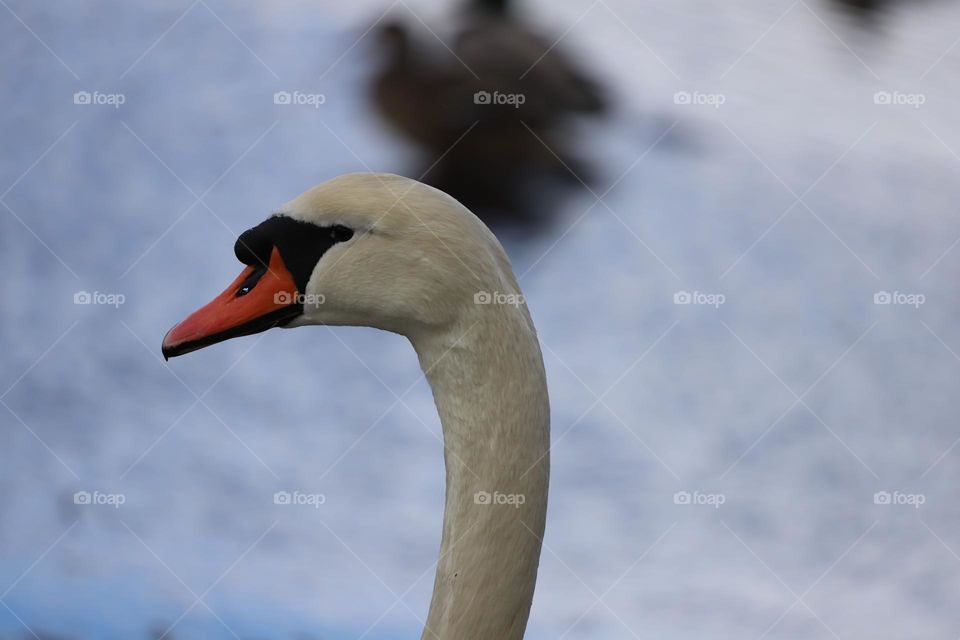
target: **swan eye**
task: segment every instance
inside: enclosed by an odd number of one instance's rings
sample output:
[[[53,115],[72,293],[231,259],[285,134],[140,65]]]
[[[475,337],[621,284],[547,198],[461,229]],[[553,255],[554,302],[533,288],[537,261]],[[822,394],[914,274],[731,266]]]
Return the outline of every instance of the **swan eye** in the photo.
[[[343,225],[334,225],[331,229],[330,236],[336,242],[343,242],[349,240],[353,235],[353,230]]]

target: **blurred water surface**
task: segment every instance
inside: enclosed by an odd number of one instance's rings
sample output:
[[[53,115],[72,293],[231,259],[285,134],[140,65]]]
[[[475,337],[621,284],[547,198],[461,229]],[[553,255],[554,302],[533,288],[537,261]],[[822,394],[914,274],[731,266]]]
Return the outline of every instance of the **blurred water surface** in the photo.
[[[562,203],[549,234],[504,237],[542,337],[554,409],[553,479],[548,532],[528,638],[945,638],[960,635],[960,518],[955,497],[960,465],[955,397],[960,370],[957,289],[960,183],[958,6],[946,2],[900,7],[877,30],[864,30],[821,3],[749,0],[722,3],[615,0],[526,4],[528,17],[585,53],[621,105],[611,122],[583,129],[607,183]],[[231,251],[235,237],[285,201],[319,181],[351,170],[399,170],[411,154],[365,107],[361,90],[370,70],[363,32],[385,7],[372,2],[8,2],[0,10],[4,150],[0,163],[2,465],[0,478],[0,635],[90,638],[178,638],[416,638],[426,613],[439,538],[443,483],[439,424],[414,354],[402,338],[369,330],[312,328],[243,338],[164,365],[159,342],[170,325],[224,287],[238,270]],[[442,25],[450,6],[433,0],[393,6]],[[294,490],[326,496],[320,508],[275,505],[273,493]],[[324,94],[322,106],[274,104],[278,91]],[[82,491],[124,495],[123,505],[76,505],[73,496]],[[926,296],[920,307],[873,303],[881,290]],[[720,508],[674,504],[683,491],[725,496]],[[81,91],[124,95],[122,106],[73,104]],[[874,504],[881,491],[924,496],[922,507]],[[79,291],[124,295],[119,306],[73,304]],[[673,304],[683,292],[724,295],[722,306]]]

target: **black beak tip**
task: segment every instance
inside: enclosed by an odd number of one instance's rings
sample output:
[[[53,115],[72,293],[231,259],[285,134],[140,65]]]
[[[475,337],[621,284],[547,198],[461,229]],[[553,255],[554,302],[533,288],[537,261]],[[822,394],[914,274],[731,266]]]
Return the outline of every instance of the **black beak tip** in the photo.
[[[161,350],[165,361],[168,361],[172,358],[178,357],[197,350],[205,346],[204,343],[192,342],[175,345],[163,345]]]
[[[172,327],[164,336],[161,347],[161,352],[165,361],[169,361],[172,358],[182,354],[183,352],[181,345],[173,345],[168,342],[170,334],[175,330]]]

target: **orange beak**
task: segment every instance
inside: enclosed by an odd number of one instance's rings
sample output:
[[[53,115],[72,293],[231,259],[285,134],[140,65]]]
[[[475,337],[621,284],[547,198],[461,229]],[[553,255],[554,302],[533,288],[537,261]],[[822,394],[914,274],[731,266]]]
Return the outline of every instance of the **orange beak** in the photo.
[[[165,359],[182,355],[231,338],[258,333],[290,321],[302,312],[298,291],[293,277],[285,265],[277,249],[273,247],[268,268],[261,265],[248,266],[226,290],[206,305],[172,328],[163,339],[162,350]]]

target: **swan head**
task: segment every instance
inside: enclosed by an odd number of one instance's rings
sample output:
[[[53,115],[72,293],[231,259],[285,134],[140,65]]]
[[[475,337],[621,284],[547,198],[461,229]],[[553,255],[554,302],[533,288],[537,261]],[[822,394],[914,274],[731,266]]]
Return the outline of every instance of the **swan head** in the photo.
[[[262,223],[243,233],[234,245],[236,257],[247,267],[223,293],[171,329],[164,338],[162,350],[165,358],[181,355],[234,337],[253,334],[278,326],[331,325],[367,326],[392,331],[412,338],[421,333],[443,329],[457,322],[466,309],[473,307],[476,293],[483,291],[515,292],[516,286],[503,248],[485,225],[460,203],[444,193],[413,180],[389,174],[359,173],[344,175],[313,188],[282,206]]]

